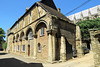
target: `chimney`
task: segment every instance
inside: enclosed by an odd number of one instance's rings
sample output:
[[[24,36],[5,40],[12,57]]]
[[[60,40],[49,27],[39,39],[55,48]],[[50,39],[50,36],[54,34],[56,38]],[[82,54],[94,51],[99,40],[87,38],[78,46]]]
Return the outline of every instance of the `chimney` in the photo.
[[[56,9],[58,10],[56,11],[61,12],[61,9],[59,8]]]
[[[18,19],[19,21],[19,18]]]
[[[26,11],[25,11],[26,13],[28,9],[29,11],[29,7],[26,7]]]

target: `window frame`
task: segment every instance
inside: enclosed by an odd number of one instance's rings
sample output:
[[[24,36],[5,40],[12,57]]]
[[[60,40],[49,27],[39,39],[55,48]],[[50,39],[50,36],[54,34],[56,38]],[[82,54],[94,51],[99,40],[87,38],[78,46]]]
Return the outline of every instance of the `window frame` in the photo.
[[[25,52],[25,45],[22,45],[22,50],[20,51]]]

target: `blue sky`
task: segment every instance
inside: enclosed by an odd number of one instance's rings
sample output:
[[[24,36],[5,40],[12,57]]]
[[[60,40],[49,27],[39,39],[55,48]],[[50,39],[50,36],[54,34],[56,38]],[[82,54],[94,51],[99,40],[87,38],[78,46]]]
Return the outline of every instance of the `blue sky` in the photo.
[[[32,5],[33,4],[38,1],[41,1],[39,0],[0,0],[0,27],[4,29],[5,32],[7,32],[7,29],[11,27],[19,17],[23,15],[25,12],[26,7],[31,7]],[[55,4],[57,7],[58,8],[60,8],[62,13],[65,15],[65,14],[75,8],[80,5],[86,1],[88,0],[54,0]],[[95,6],[98,5],[100,5],[100,0],[92,0],[87,4],[85,5],[71,13],[67,15],[67,16],[81,11]]]

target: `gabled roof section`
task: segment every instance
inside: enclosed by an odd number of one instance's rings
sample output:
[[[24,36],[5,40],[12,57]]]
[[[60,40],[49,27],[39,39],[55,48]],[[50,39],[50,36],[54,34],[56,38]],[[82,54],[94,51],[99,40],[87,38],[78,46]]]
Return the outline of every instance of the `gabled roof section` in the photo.
[[[57,9],[53,1],[54,0],[41,0],[40,2],[56,10],[57,10]]]
[[[47,11],[49,12],[47,13],[51,13],[50,14],[55,16],[61,19],[65,20],[70,21],[68,18],[61,13],[54,9],[48,6],[43,3],[39,2],[37,2],[38,4],[39,5],[45,9]]]
[[[54,0],[42,0],[40,1],[35,3],[22,15],[13,25],[10,29],[11,29],[24,17],[31,9],[37,5],[39,5],[45,10],[52,15],[53,15],[61,19],[68,21],[70,21],[68,18],[61,13],[57,11],[57,9],[53,1]]]

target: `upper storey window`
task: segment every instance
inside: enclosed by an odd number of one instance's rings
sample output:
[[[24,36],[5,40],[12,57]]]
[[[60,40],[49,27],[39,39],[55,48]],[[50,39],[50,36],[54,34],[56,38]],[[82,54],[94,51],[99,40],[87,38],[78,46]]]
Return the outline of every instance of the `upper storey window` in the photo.
[[[33,33],[30,31],[28,35],[28,39],[33,39]]]
[[[40,36],[44,36],[45,34],[45,30],[43,26],[40,30]]]
[[[21,38],[18,37],[18,43],[20,40],[19,39]]]
[[[23,34],[23,40],[25,40],[25,36]]]

